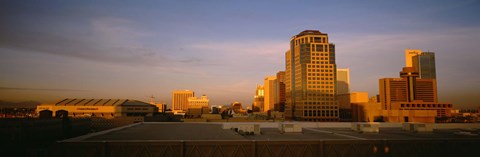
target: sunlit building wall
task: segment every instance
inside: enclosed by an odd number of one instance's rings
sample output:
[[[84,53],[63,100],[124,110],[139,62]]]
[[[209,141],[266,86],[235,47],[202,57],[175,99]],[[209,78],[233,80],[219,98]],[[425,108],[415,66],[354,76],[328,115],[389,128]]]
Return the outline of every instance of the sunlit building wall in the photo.
[[[338,121],[338,106],[336,98],[336,78],[335,49],[335,45],[328,42],[328,35],[317,30],[306,30],[297,35],[293,36],[290,41],[290,50],[286,52],[286,100],[287,98],[285,115],[287,119],[311,121]]]
[[[417,49],[406,49],[405,52],[405,67],[413,67],[413,57],[417,55],[422,53],[422,51]]]
[[[274,106],[277,102],[278,95],[277,88],[278,81],[276,76],[269,76],[264,79],[264,111],[262,112],[266,112],[269,110],[273,110]]]
[[[206,95],[202,95],[200,98],[194,97],[192,97],[188,98],[188,108],[202,108],[207,107],[208,109],[209,105],[209,100],[207,96]]]
[[[265,96],[264,86],[260,85],[257,85],[255,93],[253,107],[253,111],[258,112],[264,112],[264,94]]]
[[[351,92],[350,95],[350,99],[351,103],[358,103],[369,102],[368,92]]]
[[[188,109],[188,98],[193,97],[194,97],[194,92],[189,90],[177,90],[172,92],[172,110],[181,110],[186,112]]]

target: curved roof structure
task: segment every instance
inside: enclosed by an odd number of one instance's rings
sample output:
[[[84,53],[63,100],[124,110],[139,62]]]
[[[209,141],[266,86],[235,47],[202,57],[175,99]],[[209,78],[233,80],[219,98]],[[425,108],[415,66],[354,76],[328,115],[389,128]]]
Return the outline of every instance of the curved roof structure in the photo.
[[[45,105],[64,106],[139,106],[152,105],[147,103],[136,100],[122,99],[83,99],[71,98],[67,98],[55,102],[51,104],[47,104]]]

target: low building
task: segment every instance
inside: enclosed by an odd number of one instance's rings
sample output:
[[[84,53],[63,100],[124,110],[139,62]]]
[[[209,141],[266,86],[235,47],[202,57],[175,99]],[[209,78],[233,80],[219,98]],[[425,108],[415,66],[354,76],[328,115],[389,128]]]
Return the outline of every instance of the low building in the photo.
[[[194,97],[192,97],[188,98],[188,109],[195,108],[202,108],[207,107],[208,109],[209,105],[209,100],[207,96],[206,95],[202,95],[200,98]]]
[[[60,100],[53,103],[43,104],[37,106],[36,113],[46,110],[52,111],[53,116],[60,116],[61,113],[66,114],[71,117],[80,117],[85,116],[100,117],[111,118],[115,117],[138,116],[152,116],[154,112],[157,112],[158,108],[154,105],[136,100],[124,99],[79,99],[65,98],[67,99]]]

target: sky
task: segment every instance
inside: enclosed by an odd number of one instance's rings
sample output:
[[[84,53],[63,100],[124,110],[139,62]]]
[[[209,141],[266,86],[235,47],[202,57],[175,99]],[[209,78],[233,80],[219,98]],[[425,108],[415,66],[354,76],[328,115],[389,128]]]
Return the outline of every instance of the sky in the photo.
[[[288,1],[284,0],[246,1],[215,0],[197,1],[65,1],[1,0],[0,5],[0,101],[32,101],[49,102],[65,98],[120,98],[135,99],[148,102],[150,96],[154,96],[156,101],[171,104],[171,91],[187,89],[195,91],[196,96],[208,95],[211,105],[223,105],[238,101],[245,105],[252,105],[256,84],[263,84],[263,78],[285,69],[285,53],[288,49],[290,38],[304,30],[318,30],[329,35],[329,42],[336,44],[337,68],[350,68],[351,91],[365,91],[371,96],[378,94],[378,79],[399,77],[399,73],[404,65],[404,52],[406,48],[435,52],[436,59],[438,95],[440,102],[453,103],[455,108],[477,108],[480,104],[480,45],[480,1],[421,0],[391,1],[372,0],[364,1]]]

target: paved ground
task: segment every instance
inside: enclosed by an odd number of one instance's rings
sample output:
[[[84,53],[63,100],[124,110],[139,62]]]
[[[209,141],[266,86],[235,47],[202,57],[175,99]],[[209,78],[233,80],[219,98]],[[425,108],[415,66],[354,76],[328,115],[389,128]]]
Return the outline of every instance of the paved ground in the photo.
[[[252,135],[242,136],[231,130],[227,129],[222,129],[222,124],[202,123],[145,123],[110,132],[89,137],[82,140],[91,141],[115,141],[119,140],[123,141],[136,140],[269,140],[273,141],[280,140],[385,140],[403,140],[426,139],[480,139],[480,136],[458,135],[459,129],[437,129],[429,133],[414,133],[401,130],[401,128],[380,128],[380,133],[360,133],[350,130],[350,128],[303,128],[303,133],[282,133],[276,128],[261,128],[262,135]]]

